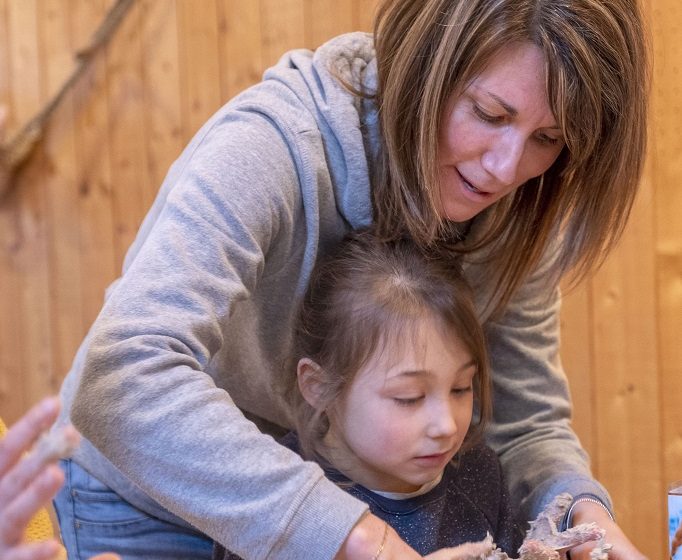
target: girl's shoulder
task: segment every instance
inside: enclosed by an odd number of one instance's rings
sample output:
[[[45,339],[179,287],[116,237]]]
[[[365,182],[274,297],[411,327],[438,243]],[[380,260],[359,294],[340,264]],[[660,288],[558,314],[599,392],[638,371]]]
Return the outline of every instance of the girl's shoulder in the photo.
[[[472,476],[476,474],[476,469],[482,467],[487,468],[489,473],[493,470],[496,472],[501,472],[501,464],[495,451],[489,446],[483,443],[479,443],[468,449],[460,455],[457,463],[459,472],[463,470],[467,472],[471,471]]]
[[[501,464],[495,452],[489,446],[482,444],[477,444],[461,454],[457,460],[449,469],[449,475],[453,480],[458,490],[466,495],[476,503],[486,503],[495,504],[499,502],[502,495],[506,493],[506,489]]]
[[[463,454],[456,465],[449,469],[451,478],[450,483],[450,491],[460,498],[464,495],[467,502],[486,519],[498,547],[508,553],[514,553],[521,544],[523,533],[515,521],[501,464],[497,455],[489,446],[480,444],[473,447]]]

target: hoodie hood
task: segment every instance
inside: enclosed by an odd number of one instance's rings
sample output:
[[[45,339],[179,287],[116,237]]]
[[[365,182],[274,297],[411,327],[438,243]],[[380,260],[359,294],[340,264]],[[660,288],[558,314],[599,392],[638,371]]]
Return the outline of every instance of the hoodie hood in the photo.
[[[375,53],[371,34],[356,32],[335,37],[314,51],[302,49],[290,51],[283,55],[277,64],[265,72],[263,81],[274,80],[280,82],[293,92],[298,100],[314,117],[323,141],[337,205],[340,212],[353,229],[369,225],[372,221],[370,197],[370,180],[379,148],[378,112],[372,100],[353,93],[351,89],[370,95],[376,90],[376,66]]]

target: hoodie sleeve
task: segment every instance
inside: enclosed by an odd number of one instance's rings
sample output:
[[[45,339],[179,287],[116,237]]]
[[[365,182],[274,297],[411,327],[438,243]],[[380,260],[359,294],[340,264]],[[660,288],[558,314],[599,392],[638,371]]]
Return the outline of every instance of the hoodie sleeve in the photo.
[[[607,492],[591,475],[588,458],[571,426],[571,405],[568,383],[559,358],[559,334],[560,290],[548,281],[548,271],[556,255],[556,246],[548,250],[542,262],[517,292],[501,320],[488,323],[487,330],[491,359],[494,406],[489,442],[500,457],[510,489],[512,501],[519,508],[523,520],[532,520],[558,493],[567,492],[573,495],[591,493],[597,496],[611,509],[611,503]]]
[[[297,167],[283,132],[262,114],[234,111],[213,123],[192,142],[174,166],[131,254],[127,257],[125,273],[108,294],[107,300],[89,335],[90,344],[72,411],[72,422],[109,461],[149,497],[245,559],[327,559],[333,557],[355,523],[368,508],[327,480],[319,467],[302,459],[257,430],[241,413],[228,393],[217,387],[205,370],[239,326],[227,327],[238,303],[251,297],[262,281],[266,258],[283,259],[286,234],[300,216],[302,205]]]

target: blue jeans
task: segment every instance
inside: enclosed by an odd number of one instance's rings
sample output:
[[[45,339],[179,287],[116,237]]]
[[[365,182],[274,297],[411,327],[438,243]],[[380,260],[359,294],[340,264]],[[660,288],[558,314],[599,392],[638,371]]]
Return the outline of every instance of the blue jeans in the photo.
[[[116,552],[124,560],[166,560],[211,559],[213,543],[210,538],[196,531],[181,527],[149,515],[133,506],[104,484],[71,460],[61,461],[66,477],[65,484],[53,501],[60,526],[63,542],[68,552],[68,560],[86,560],[94,555],[106,552]]]

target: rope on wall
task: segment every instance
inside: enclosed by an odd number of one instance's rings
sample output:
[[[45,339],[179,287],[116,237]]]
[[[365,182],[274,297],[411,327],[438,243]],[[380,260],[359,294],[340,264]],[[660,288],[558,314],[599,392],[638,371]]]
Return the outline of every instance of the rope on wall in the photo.
[[[107,44],[133,4],[136,0],[118,0],[107,12],[88,45],[76,54],[77,65],[60,89],[28,123],[22,127],[10,141],[0,146],[0,199],[4,198],[11,190],[14,180],[19,172],[29,160],[32,153],[44,135],[46,125],[52,115],[63,99],[89,67],[100,49]],[[2,116],[0,116],[0,126],[2,126]]]

